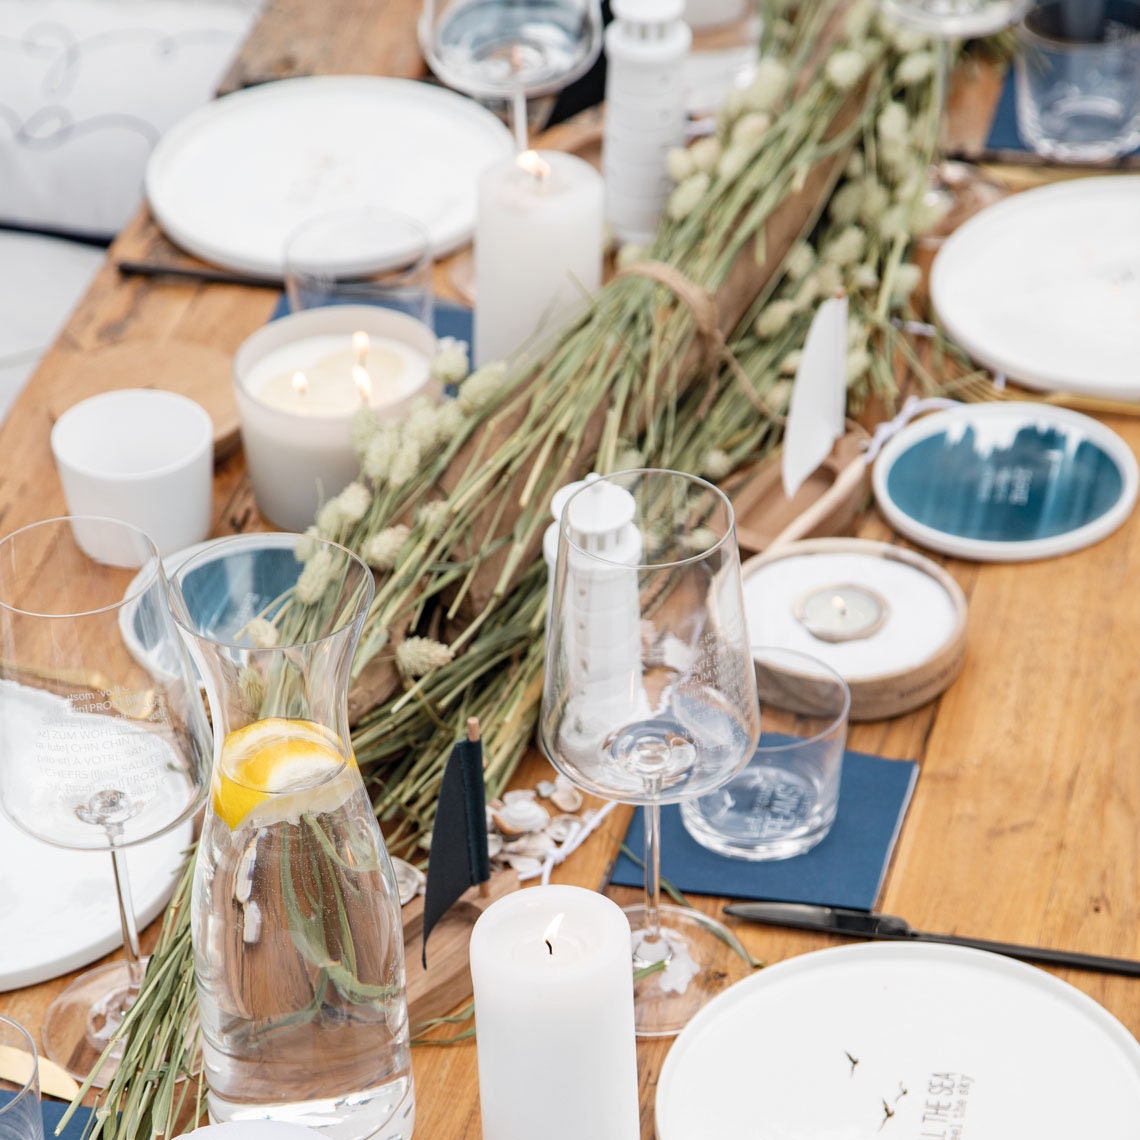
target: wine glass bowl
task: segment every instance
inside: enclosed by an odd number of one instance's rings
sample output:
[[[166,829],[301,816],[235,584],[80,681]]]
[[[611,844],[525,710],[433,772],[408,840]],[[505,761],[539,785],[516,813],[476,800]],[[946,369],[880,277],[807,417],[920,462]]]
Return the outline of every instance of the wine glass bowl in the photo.
[[[142,531],[108,518],[51,519],[19,530],[0,541],[0,740],[6,760],[0,767],[0,806],[17,827],[37,839],[63,848],[110,851],[113,861],[127,961],[84,974],[50,1007],[43,1034],[46,1054],[74,1073],[86,1077],[139,988],[142,971],[123,849],[165,833],[187,820],[201,803],[210,761],[210,735],[196,680],[168,612],[165,579],[157,549]],[[133,654],[121,633],[129,625],[139,630],[148,652]],[[90,558],[87,548],[114,552],[113,565]],[[112,1062],[99,1071],[100,1082],[110,1078]]]
[[[883,12],[891,19],[932,36],[943,38],[959,38],[982,37],[994,34],[1016,23],[1031,6],[1033,0],[881,0]]]
[[[556,768],[581,788],[605,798],[646,806],[646,903],[627,910],[633,932],[635,967],[665,963],[665,969],[637,984],[635,1007],[640,1035],[676,1033],[708,996],[734,977],[731,968],[707,968],[732,941],[717,923],[701,915],[659,905],[659,815],[661,805],[703,795],[722,785],[747,763],[759,736],[759,710],[743,609],[739,558],[731,505],[719,489],[691,475],[666,470],[637,470],[589,480],[561,508],[557,557],[548,618],[546,669],[540,727],[541,744]]]

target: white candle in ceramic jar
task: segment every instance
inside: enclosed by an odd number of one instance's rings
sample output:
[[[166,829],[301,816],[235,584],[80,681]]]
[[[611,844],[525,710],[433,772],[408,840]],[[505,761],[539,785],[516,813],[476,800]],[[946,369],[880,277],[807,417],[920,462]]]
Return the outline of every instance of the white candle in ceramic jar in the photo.
[[[484,172],[478,183],[475,242],[476,303],[474,317],[474,355],[477,366],[506,358],[538,331],[553,332],[600,287],[604,244],[604,194],[602,178],[591,165],[579,158],[561,152],[529,152],[496,164]]]
[[[311,524],[320,505],[337,494],[359,474],[359,463],[351,444],[351,422],[357,411],[367,403],[381,417],[399,417],[418,395],[438,396],[439,386],[430,378],[430,362],[435,350],[435,337],[425,325],[407,315],[375,306],[336,305],[300,311],[270,323],[246,340],[234,358],[235,388],[246,460],[259,510],[273,524],[288,530],[303,530]]]
[[[470,959],[474,996],[480,1096],[484,1140],[583,1140],[638,1140],[640,1132],[630,932],[626,916],[614,902],[595,892],[567,885],[525,888],[494,903],[477,921],[471,936]]]

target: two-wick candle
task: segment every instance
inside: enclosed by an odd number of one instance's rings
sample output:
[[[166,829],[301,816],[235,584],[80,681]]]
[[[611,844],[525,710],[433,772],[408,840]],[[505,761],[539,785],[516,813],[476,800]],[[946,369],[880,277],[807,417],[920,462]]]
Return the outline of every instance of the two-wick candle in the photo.
[[[603,895],[576,886],[547,886],[522,889],[495,902],[476,922],[469,947],[474,997],[480,1096],[484,1140],[638,1140],[640,1134],[630,929],[622,909]]]

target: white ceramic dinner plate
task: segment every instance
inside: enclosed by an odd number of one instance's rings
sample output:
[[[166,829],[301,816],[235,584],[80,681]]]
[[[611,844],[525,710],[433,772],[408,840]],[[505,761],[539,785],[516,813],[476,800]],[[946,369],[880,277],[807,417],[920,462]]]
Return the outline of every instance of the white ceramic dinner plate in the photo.
[[[1082,992],[1047,973],[1008,958],[969,949],[929,944],[867,943],[810,953],[775,964],[730,988],[698,1013],[676,1040],[662,1068],[656,1094],[657,1140],[723,1140],[729,1136],[776,1140],[1064,1140],[1135,1140],[1140,1116],[1140,1045],[1112,1015]]]
[[[1120,399],[1140,400],[1140,175],[1080,179],[1025,191],[985,209],[957,229],[941,246],[931,271],[930,292],[934,308],[948,335],[981,364],[1036,389],[1069,391]]]
[[[27,835],[0,813],[0,940],[0,992],[32,985],[88,965],[123,944],[110,854],[102,851],[74,851],[56,847]],[[191,820],[162,836],[127,849],[126,856],[139,929],[157,917],[171,896],[194,832]]]
[[[371,205],[397,210],[420,219],[430,232],[436,257],[465,245],[474,231],[476,183],[480,171],[515,149],[509,131],[495,116],[469,98],[422,82],[369,76],[320,76],[282,80],[230,94],[194,112],[165,135],[152,154],[147,167],[146,190],[152,212],[166,235],[193,255],[231,270],[281,278],[286,239],[304,220],[328,211]]]
[[[891,526],[921,546],[957,557],[982,561],[1025,561],[1059,556],[1088,546],[1116,530],[1133,510],[1140,481],[1137,462],[1125,440],[1102,423],[1077,412],[1033,401],[965,404],[920,418],[892,437],[876,461],[871,478],[877,504]]]

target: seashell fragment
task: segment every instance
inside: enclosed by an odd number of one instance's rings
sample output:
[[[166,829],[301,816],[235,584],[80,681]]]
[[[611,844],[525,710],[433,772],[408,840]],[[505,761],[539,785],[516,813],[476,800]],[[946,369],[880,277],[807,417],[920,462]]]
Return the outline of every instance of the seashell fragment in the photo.
[[[579,789],[563,777],[560,777],[554,790],[550,797],[551,802],[561,811],[565,813],[575,812],[583,806],[583,796]]]
[[[413,899],[424,886],[426,881],[424,873],[413,865],[404,860],[393,856],[392,863],[401,905],[405,905]]]
[[[567,814],[556,816],[547,827],[545,834],[559,844],[566,842],[578,829],[582,825],[582,821],[576,816]]]
[[[543,780],[538,783],[536,789],[538,796],[545,799],[550,797],[557,786],[554,782],[547,780]]]
[[[488,834],[488,856],[493,859],[503,852],[504,843],[502,835],[496,831],[490,831]]]
[[[521,875],[526,874],[534,874],[540,872],[542,868],[542,861],[532,856],[524,855],[510,855],[507,861],[514,870]]]
[[[550,821],[550,813],[533,799],[518,801],[507,804],[493,813],[494,824],[506,839],[517,838],[528,833],[542,830]]]
[[[532,789],[516,789],[505,792],[502,798],[504,804],[509,805],[517,803],[531,802],[536,798],[536,792]]]

